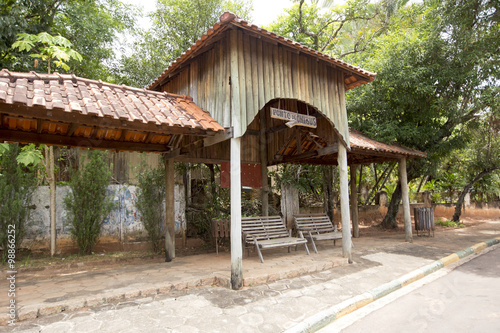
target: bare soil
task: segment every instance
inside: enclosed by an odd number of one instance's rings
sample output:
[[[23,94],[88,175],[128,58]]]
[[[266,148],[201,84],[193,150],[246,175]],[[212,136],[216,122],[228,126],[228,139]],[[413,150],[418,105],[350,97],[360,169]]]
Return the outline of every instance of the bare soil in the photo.
[[[121,267],[128,265],[138,265],[155,263],[164,261],[164,254],[156,254],[146,250],[138,251],[104,251],[96,252],[90,255],[66,254],[52,257],[45,251],[31,251],[24,249],[17,254],[16,266],[19,270],[27,272],[53,271],[55,270],[69,272],[81,270],[82,267],[98,269],[103,268],[109,269]],[[393,229],[384,229],[380,227],[380,221],[373,220],[368,223],[360,223],[360,237],[366,236],[373,237],[382,237],[404,233],[404,225],[398,220],[398,227]],[[176,250],[176,256],[180,257],[215,252],[215,246],[209,242],[206,242],[200,239],[188,239],[187,246],[179,246]],[[493,218],[478,217],[479,218],[465,217],[461,220],[465,227],[460,227],[466,232],[471,227],[484,223],[489,220],[493,220]],[[219,252],[229,252],[229,241],[223,241],[219,246]],[[455,228],[436,225],[435,233],[438,233]],[[3,271],[7,269],[7,265],[1,265]],[[447,220],[444,218],[437,218],[437,220]],[[182,243],[179,238],[178,244]]]

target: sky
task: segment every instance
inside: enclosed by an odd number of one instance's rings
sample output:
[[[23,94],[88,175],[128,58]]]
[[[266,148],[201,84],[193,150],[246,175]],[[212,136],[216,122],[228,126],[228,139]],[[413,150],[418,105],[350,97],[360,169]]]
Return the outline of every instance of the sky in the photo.
[[[254,11],[252,15],[253,19],[251,23],[255,24],[259,26],[267,25],[273,21],[282,13],[284,8],[290,8],[293,4],[292,0],[253,0],[253,5]],[[126,3],[130,3],[138,6],[143,7],[146,12],[149,12],[155,9],[156,0],[121,0]],[[141,22],[141,26],[145,28],[148,27],[148,22]]]

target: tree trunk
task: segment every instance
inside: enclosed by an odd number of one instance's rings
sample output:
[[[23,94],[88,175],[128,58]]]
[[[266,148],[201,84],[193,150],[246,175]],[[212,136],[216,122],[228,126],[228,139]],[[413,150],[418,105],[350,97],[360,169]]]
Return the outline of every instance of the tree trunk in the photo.
[[[397,228],[397,223],[396,219],[399,209],[400,204],[402,197],[402,191],[400,183],[398,182],[397,186],[392,195],[392,197],[388,207],[388,211],[381,224],[385,229]]]
[[[50,237],[51,243],[50,250],[51,256],[54,256],[56,252],[56,188],[55,169],[55,165],[54,150],[53,146],[47,147],[46,145],[45,150],[45,164],[47,180],[49,185],[50,193]]]
[[[473,180],[466,185],[462,191],[459,197],[455,207],[455,211],[453,216],[452,221],[457,222],[459,223],[462,210],[462,206],[466,195],[470,190],[474,183],[493,171],[495,169],[491,169],[489,170],[484,170],[477,175],[476,176]]]
[[[334,222],[334,211],[333,188],[333,166],[322,166],[323,178],[323,182],[324,204],[324,210],[329,217],[333,224]]]

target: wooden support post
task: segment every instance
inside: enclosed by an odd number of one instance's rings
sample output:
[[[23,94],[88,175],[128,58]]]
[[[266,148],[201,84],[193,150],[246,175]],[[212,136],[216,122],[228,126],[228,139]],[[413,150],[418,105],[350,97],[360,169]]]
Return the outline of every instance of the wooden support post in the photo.
[[[48,179],[50,191],[50,223],[51,227],[50,230],[51,248],[50,246],[51,252],[51,256],[54,256],[56,252],[56,189],[55,168],[54,147],[50,146],[48,149],[49,156],[47,156],[48,160],[48,168],[47,173],[49,174]]]
[[[165,248],[166,254],[165,261],[168,262],[172,261],[175,257],[175,207],[174,186],[175,182],[174,159],[165,159],[165,188],[166,208],[165,243]]]
[[[269,196],[268,176],[267,169],[268,157],[266,131],[266,118],[265,109],[260,110],[260,153],[261,167],[262,187],[261,191],[262,209],[262,216],[268,216],[269,208],[268,196]]]
[[[241,145],[241,138],[232,138],[230,142],[230,150],[231,160],[230,175],[231,219],[231,232],[230,236],[231,242],[231,283],[232,289],[237,290],[241,288],[243,284],[242,261],[242,242],[241,219],[241,157],[240,153]]]
[[[402,192],[402,197],[404,216],[405,238],[406,242],[412,242],[412,228],[410,211],[409,194],[407,179],[406,160],[405,158],[401,158],[399,164],[399,173],[400,181]]]
[[[349,205],[349,192],[347,162],[347,152],[346,147],[342,144],[341,140],[338,140],[338,162],[340,185],[340,206],[341,210],[342,230],[342,239],[343,257],[348,259],[348,263],[352,263],[352,256],[351,249],[352,245],[351,234],[350,218]]]
[[[358,207],[357,187],[356,183],[357,165],[350,165],[350,173],[351,181],[350,179],[351,197],[350,195],[351,210],[353,230],[353,238],[359,238],[359,230]]]

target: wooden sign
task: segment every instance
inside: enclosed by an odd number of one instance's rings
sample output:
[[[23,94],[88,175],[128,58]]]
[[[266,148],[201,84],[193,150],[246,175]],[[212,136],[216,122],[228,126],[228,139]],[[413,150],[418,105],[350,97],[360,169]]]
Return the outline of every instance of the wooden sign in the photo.
[[[301,126],[313,128],[317,128],[317,121],[316,117],[297,113],[285,110],[283,110],[271,107],[270,110],[271,114],[271,118],[277,119],[288,120],[286,124],[290,128],[294,126]]]

